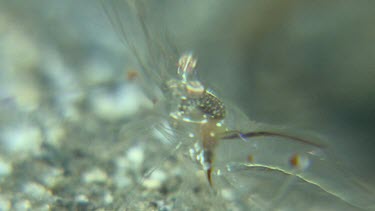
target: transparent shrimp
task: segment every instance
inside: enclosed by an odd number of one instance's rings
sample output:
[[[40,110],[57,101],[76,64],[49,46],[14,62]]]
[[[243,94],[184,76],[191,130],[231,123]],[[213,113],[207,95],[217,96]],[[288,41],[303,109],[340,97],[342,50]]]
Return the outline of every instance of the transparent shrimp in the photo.
[[[374,209],[374,193],[366,190],[347,172],[341,168],[330,152],[328,148],[318,137],[250,121],[239,109],[221,99],[198,79],[196,70],[197,60],[190,52],[181,55],[177,61],[177,78],[168,73],[172,59],[170,48],[163,46],[164,42],[155,42],[146,23],[145,2],[141,1],[102,1],[104,8],[112,23],[123,38],[126,45],[134,54],[150,83],[161,91],[154,114],[141,121],[137,121],[123,127],[123,135],[137,140],[128,145],[140,145],[147,148],[147,157],[155,161],[143,167],[145,173],[140,173],[138,183],[144,187],[157,169],[171,170],[166,168],[172,156],[178,160],[183,169],[180,175],[183,179],[174,192],[166,184],[161,187],[169,193],[173,193],[172,208],[179,209],[192,209],[201,208],[232,210],[334,210],[343,209],[347,210]],[[141,194],[132,188],[124,203],[118,201],[118,208],[138,209],[141,203],[148,200],[160,209],[168,205],[154,202],[167,196]],[[198,181],[194,175],[196,171],[204,172],[206,186]],[[205,197],[199,197],[197,192],[188,191],[198,186],[205,193]],[[138,130],[143,127],[151,128],[150,132]],[[137,30],[131,30],[138,25]],[[187,161],[192,160],[193,165]],[[144,37],[140,41],[139,36]]]

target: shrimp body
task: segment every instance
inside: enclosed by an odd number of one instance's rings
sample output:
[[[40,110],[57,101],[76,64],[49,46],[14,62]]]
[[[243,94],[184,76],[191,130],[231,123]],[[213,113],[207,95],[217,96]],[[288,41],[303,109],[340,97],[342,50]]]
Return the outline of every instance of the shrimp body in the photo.
[[[197,59],[190,53],[185,53],[179,58],[177,72],[180,77],[179,79],[173,79],[167,82],[167,86],[172,95],[171,98],[170,116],[179,123],[196,125],[198,133],[198,143],[199,147],[193,151],[193,158],[199,163],[206,174],[210,186],[213,185],[211,177],[215,155],[215,150],[221,141],[231,139],[241,139],[245,141],[250,138],[259,137],[274,137],[285,138],[298,143],[311,146],[318,148],[323,148],[324,146],[305,139],[273,131],[256,131],[243,133],[237,130],[229,130],[225,123],[226,117],[226,107],[220,98],[215,95],[212,91],[208,89],[197,79],[196,70]],[[290,165],[294,168],[300,168],[301,164],[293,161],[298,160],[299,155],[293,154],[290,158]],[[248,158],[253,156],[249,154]]]

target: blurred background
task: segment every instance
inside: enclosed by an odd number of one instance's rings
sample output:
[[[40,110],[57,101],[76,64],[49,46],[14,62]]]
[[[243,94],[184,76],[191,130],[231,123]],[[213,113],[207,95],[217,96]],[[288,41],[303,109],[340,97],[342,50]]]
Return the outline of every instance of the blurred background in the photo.
[[[278,0],[237,2],[227,1],[164,1],[145,5],[149,14],[164,17],[147,23],[151,30],[158,29],[171,35],[170,41],[180,52],[193,50],[199,59],[199,77],[218,92],[220,97],[233,102],[245,112],[251,120],[316,132],[327,140],[339,160],[362,180],[374,186],[375,134],[373,127],[375,123],[375,10],[375,4],[371,1],[314,1]],[[127,70],[138,67],[130,51],[122,43],[98,1],[24,1],[20,0],[10,1],[0,0],[0,122],[1,126],[0,181],[16,172],[18,167],[29,165],[25,161],[31,156],[40,155],[47,146],[59,150],[67,143],[81,144],[72,140],[89,137],[74,132],[78,126],[84,127],[86,132],[94,131],[103,124],[115,125],[129,120],[134,113],[150,106],[150,101],[139,93],[129,105],[128,100],[132,94],[128,92],[126,74]],[[134,46],[144,48],[143,40],[139,37]],[[111,139],[111,127],[101,135]],[[7,207],[5,197],[1,197],[0,206]],[[79,157],[86,152],[68,151]],[[17,206],[24,207],[26,202],[20,200]],[[100,150],[100,146],[89,150]],[[27,188],[35,189],[35,185]],[[155,33],[156,40],[159,34]]]

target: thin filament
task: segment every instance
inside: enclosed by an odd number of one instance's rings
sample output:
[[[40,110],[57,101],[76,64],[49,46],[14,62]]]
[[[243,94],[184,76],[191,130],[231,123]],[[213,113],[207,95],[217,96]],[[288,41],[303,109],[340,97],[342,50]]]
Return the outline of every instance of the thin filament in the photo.
[[[222,137],[222,139],[234,139],[239,138],[243,139],[246,138],[265,137],[280,137],[285,138],[298,142],[305,144],[311,145],[319,148],[323,148],[325,146],[302,138],[290,135],[280,133],[276,132],[266,131],[257,131],[245,133],[242,133],[238,131],[231,131],[225,134],[227,134]]]

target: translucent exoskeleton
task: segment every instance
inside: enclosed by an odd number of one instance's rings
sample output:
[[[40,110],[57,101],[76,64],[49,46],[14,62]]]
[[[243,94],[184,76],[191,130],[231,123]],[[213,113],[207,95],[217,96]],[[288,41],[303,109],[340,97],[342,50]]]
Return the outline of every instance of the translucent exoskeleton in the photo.
[[[374,209],[374,193],[366,189],[347,172],[343,170],[330,152],[328,146],[320,141],[317,135],[312,135],[258,123],[249,120],[244,113],[231,104],[222,100],[215,92],[204,85],[197,75],[197,58],[190,52],[180,54],[170,46],[165,37],[152,31],[152,27],[146,22],[153,18],[148,16],[146,1],[115,0],[109,1],[102,0],[103,8],[126,45],[137,59],[145,77],[145,91],[155,100],[154,110],[148,116],[124,126],[120,136],[127,141],[126,146],[132,149],[139,147],[145,151],[145,159],[140,170],[129,173],[134,175],[137,185],[123,190],[124,196],[116,202],[118,209],[126,208],[130,210],[155,208],[161,210],[168,208],[176,210],[304,210],[343,210]],[[161,179],[162,184],[154,184],[152,178],[157,177],[164,177],[166,173],[168,179]]]

